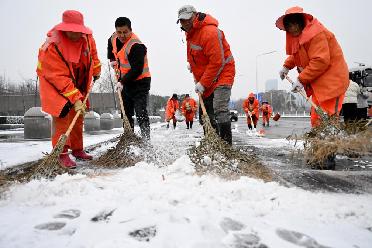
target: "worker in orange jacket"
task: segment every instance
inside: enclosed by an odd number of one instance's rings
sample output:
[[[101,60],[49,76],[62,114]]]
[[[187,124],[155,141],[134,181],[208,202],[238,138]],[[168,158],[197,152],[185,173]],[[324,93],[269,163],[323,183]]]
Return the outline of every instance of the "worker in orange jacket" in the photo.
[[[125,113],[134,132],[134,121],[133,116],[136,115],[136,119],[140,128],[142,138],[150,141],[150,122],[147,109],[148,105],[149,93],[151,85],[151,75],[149,67],[147,48],[136,34],[132,30],[132,24],[129,18],[125,17],[118,17],[115,22],[115,31],[108,40],[107,51],[107,56],[111,65],[115,70],[118,81],[116,87],[122,96]]]
[[[176,128],[177,121],[176,116],[175,116],[178,109],[179,109],[179,105],[178,98],[177,94],[173,94],[171,98],[168,99],[166,107],[166,114],[167,128],[169,128],[169,124],[170,120],[172,120],[174,129]]]
[[[52,143],[53,147],[56,145],[61,135],[66,132],[76,113],[80,110],[82,114],[78,118],[75,125],[68,138],[62,152],[59,157],[60,164],[67,168],[76,168],[76,163],[68,156],[68,149],[72,149],[72,154],[76,159],[87,160],[91,160],[92,156],[87,154],[83,149],[83,118],[86,108],[83,102],[86,95],[90,90],[92,86],[92,78],[97,79],[99,78],[101,68],[97,53],[95,42],[92,35],[92,31],[84,25],[83,15],[79,12],[74,10],[68,10],[63,13],[62,19],[63,21],[48,32],[46,41],[39,50],[37,72],[39,79],[41,104],[42,110],[52,115]]]
[[[195,100],[188,95],[190,94],[186,94],[181,106],[182,112],[185,117],[185,118],[187,129],[192,129],[193,124],[193,120],[197,109],[197,104]]]
[[[223,31],[218,28],[218,21],[210,15],[196,11],[194,7],[190,5],[185,5],[178,10],[178,21],[181,25],[181,29],[186,32],[187,50],[187,60],[190,65],[190,69],[193,74],[195,82],[195,91],[201,94],[210,120],[213,127],[218,131],[220,137],[228,143],[232,145],[231,121],[228,106],[235,75],[235,64],[230,47],[226,39]],[[199,114],[201,118],[202,111],[199,108]]]
[[[259,117],[259,101],[256,99],[254,94],[252,93],[250,93],[247,99],[245,99],[242,106],[247,116],[247,122],[249,130],[252,130],[252,120],[254,128],[256,128]]]
[[[262,113],[262,124],[265,128],[265,124],[268,128],[269,127],[269,123],[272,113],[272,109],[268,102],[267,101],[263,101],[260,109]]]
[[[286,11],[284,15],[277,19],[276,26],[280,29],[286,32],[286,51],[289,56],[285,61],[279,76],[284,79],[290,69],[297,67],[299,74],[292,86],[292,91],[295,92],[305,89],[308,96],[311,96],[313,102],[321,108],[324,112],[330,116],[338,116],[341,109],[344,97],[349,84],[349,77],[348,68],[344,58],[342,50],[336,39],[334,34],[325,28],[318,20],[308,13],[304,13],[302,7],[292,7]],[[321,167],[328,169],[335,169],[335,164],[334,155],[327,158]],[[320,118],[313,107],[311,110],[311,125],[314,127],[319,125]]]
[[[328,30],[315,18],[311,15],[303,12],[303,9],[299,7],[292,7],[286,11],[285,15],[281,16],[276,22],[276,26],[280,29],[286,32],[286,51],[289,56],[285,61],[282,69],[280,72],[280,76],[283,80],[290,70],[296,67],[299,73],[298,77],[292,86],[292,91],[295,92],[305,89],[307,95],[312,97],[313,102],[326,112],[329,116],[338,115],[341,109],[345,93],[349,84],[349,79],[348,68],[344,58],[342,50],[336,39],[334,34]],[[311,123],[313,127],[318,126],[320,118],[313,107],[311,110]]]

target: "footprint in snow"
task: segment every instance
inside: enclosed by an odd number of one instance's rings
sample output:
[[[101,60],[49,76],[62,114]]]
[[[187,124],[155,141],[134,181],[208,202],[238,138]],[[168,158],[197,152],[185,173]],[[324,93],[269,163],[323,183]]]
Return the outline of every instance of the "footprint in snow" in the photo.
[[[61,222],[50,222],[41,224],[35,226],[34,228],[40,230],[46,230],[53,231],[62,229],[66,224],[67,223]]]
[[[268,246],[260,242],[260,238],[255,234],[253,233],[245,234],[241,233],[239,234],[234,234],[234,239],[233,243],[231,247],[236,248],[268,248]]]
[[[313,238],[305,234],[298,232],[279,228],[279,229],[276,230],[277,235],[281,238],[289,242],[297,245],[300,246],[308,248],[329,248],[331,247],[321,245]]]
[[[67,209],[69,210],[64,210],[57,214],[52,217],[57,218],[61,218],[74,219],[79,217],[81,213],[81,211],[76,209]]]
[[[104,210],[99,213],[91,219],[91,221],[96,222],[100,222],[104,221],[108,222],[110,218],[116,209],[111,209],[113,210]]]
[[[230,231],[239,231],[246,227],[245,226],[245,225],[237,221],[227,217],[225,217],[220,223],[220,227],[223,229],[225,233],[228,233]]]
[[[141,228],[143,229],[138,229],[129,233],[129,235],[133,237],[135,239],[139,241],[144,241],[149,242],[151,238],[155,237],[157,232],[156,227],[157,226],[148,226],[150,227]]]

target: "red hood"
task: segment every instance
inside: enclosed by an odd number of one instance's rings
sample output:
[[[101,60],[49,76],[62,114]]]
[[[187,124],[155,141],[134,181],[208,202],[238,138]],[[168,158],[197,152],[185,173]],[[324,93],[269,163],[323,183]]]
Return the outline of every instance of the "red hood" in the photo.
[[[187,33],[187,37],[188,36],[192,35],[195,31],[196,30],[208,25],[212,25],[218,27],[219,22],[215,18],[208,14],[201,13],[199,12],[196,17],[193,23],[193,28]]]

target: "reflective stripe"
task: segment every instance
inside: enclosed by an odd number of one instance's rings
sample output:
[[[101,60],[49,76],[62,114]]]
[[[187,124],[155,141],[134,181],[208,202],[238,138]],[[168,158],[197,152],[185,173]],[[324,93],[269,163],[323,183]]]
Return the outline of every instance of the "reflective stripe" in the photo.
[[[221,51],[221,56],[222,64],[218,71],[216,76],[213,81],[213,82],[217,81],[223,69],[227,63],[233,60],[233,56],[232,55],[225,59],[224,56],[224,52],[222,36],[222,31],[220,29],[216,29],[218,30],[218,35],[219,43]]]
[[[202,50],[202,47],[191,43],[190,46],[191,49],[196,50]]]
[[[146,73],[149,72],[149,68],[147,67],[144,68],[142,73]]]
[[[125,59],[128,60],[128,56],[132,45],[136,43],[141,44],[143,43],[138,39],[131,39],[126,46],[125,53]]]
[[[68,97],[72,95],[77,93],[79,90],[78,89],[74,89],[73,91],[68,92],[62,95],[65,97]]]
[[[100,64],[102,63],[99,63],[93,67],[94,69],[102,65]]]
[[[127,64],[120,64],[120,67],[123,68],[131,68],[130,64],[129,63]]]
[[[37,65],[37,69],[42,70],[42,65],[40,61],[38,61]]]

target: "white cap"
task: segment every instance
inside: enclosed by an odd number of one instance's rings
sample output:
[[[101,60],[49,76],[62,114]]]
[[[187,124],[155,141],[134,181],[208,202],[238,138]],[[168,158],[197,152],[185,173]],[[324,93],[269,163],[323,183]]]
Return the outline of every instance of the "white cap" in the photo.
[[[189,5],[185,5],[181,7],[178,11],[178,19],[177,23],[178,23],[180,19],[186,19],[186,20],[191,18],[193,14],[197,12],[195,8],[193,6]]]

